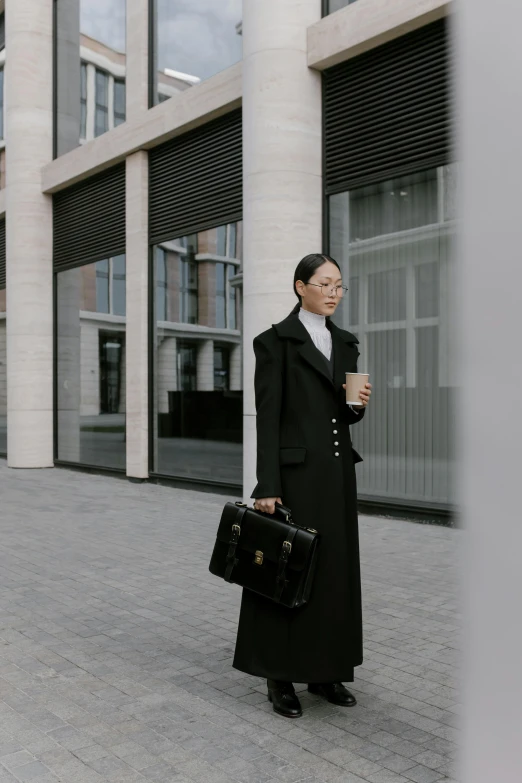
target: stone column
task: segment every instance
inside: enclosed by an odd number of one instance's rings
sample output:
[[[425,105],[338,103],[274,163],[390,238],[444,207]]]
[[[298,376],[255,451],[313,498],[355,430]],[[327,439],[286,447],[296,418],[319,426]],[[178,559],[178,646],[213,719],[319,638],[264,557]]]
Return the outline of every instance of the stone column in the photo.
[[[6,17],[6,141],[9,152],[6,176],[7,288],[7,323],[8,465],[19,468],[39,468],[53,466],[53,338],[52,277],[52,198],[41,193],[41,169],[52,160],[52,87],[53,79],[52,0],[17,0],[10,4]]]
[[[149,462],[148,446],[149,434],[148,409],[148,380],[149,376],[148,355],[148,156],[146,151],[140,151],[129,156],[126,162],[126,292],[127,296],[126,327],[126,375],[127,475],[136,478],[147,478]]]
[[[143,150],[128,157],[126,163],[126,223],[127,227],[126,244],[126,281],[127,303],[126,352],[127,473],[128,477],[147,478],[149,466],[148,345],[148,263],[149,253],[148,230],[148,154]],[[127,38],[126,45],[126,121],[134,121],[148,111],[148,3],[143,0],[127,0],[126,9]]]
[[[256,335],[287,315],[297,301],[292,289],[293,272],[298,262],[305,254],[322,251],[322,119],[321,76],[307,67],[307,28],[318,21],[321,15],[321,0],[243,0],[243,46],[244,238],[244,490],[247,498],[255,485],[255,411],[253,385],[254,365],[252,342]]]
[[[214,391],[214,344],[213,340],[202,340],[198,343],[197,362],[197,391]]]

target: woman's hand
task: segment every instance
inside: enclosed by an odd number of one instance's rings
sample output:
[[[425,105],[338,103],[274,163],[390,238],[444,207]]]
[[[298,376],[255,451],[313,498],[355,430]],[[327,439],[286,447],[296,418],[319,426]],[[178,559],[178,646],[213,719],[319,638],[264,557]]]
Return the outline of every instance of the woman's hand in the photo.
[[[274,514],[275,512],[275,504],[277,503],[282,504],[282,501],[280,497],[272,498],[259,498],[255,499],[254,504],[254,509],[265,513]]]
[[[371,383],[366,383],[364,388],[360,390],[359,395],[363,407],[366,407],[368,405],[371,393],[372,385]],[[346,384],[343,384],[343,389],[347,390],[346,389]]]

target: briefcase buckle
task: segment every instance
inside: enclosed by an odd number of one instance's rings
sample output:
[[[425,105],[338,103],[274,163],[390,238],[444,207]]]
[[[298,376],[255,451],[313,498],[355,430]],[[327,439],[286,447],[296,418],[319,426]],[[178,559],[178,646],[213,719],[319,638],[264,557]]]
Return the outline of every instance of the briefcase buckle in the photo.
[[[285,540],[282,545],[284,550],[289,554],[291,553],[292,549],[292,544],[288,541]]]
[[[260,549],[255,551],[254,563],[258,565],[262,565],[263,563],[263,553]]]

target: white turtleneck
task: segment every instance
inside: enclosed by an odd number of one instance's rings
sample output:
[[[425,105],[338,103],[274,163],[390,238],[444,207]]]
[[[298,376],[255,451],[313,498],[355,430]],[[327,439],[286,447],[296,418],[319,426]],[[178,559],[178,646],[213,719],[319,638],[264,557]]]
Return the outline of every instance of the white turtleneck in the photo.
[[[305,310],[301,307],[298,314],[300,320],[307,330],[314,344],[318,349],[325,356],[327,360],[330,360],[332,351],[332,340],[331,333],[326,325],[326,317],[322,315]]]

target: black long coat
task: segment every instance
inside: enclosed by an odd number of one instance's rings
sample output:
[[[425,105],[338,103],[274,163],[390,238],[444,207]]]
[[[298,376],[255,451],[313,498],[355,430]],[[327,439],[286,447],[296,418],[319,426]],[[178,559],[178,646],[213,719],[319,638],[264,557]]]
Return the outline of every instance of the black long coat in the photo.
[[[256,358],[255,389],[257,416],[257,485],[251,497],[281,497],[284,504],[290,507],[296,524],[317,529],[321,535],[317,570],[309,603],[299,609],[288,609],[246,590],[243,594],[233,667],[250,674],[290,682],[349,682],[353,680],[353,667],[362,663],[362,619],[355,465],[362,458],[352,449],[349,426],[363,418],[364,410],[356,413],[346,405],[344,392],[345,372],[357,372],[357,337],[326,320],[332,335],[333,361],[333,381],[326,360],[315,346],[298,316],[298,307],[286,318],[254,339],[254,349]]]

